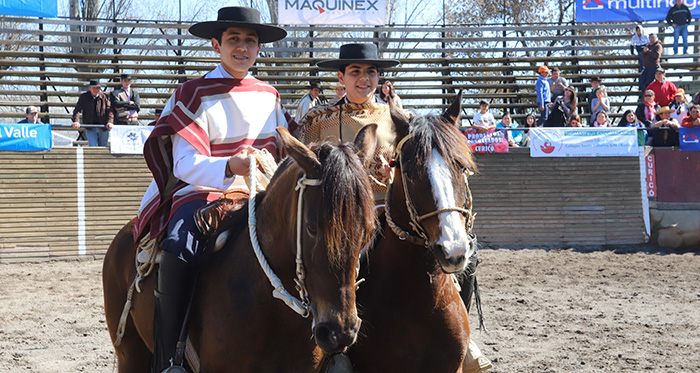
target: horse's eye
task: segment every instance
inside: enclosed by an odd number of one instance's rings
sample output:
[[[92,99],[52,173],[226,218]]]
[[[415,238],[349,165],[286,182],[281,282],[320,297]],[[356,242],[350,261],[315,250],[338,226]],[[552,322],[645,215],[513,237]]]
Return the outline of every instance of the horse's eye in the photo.
[[[311,222],[307,222],[306,225],[306,230],[308,235],[311,236],[315,236],[317,233],[317,225]]]

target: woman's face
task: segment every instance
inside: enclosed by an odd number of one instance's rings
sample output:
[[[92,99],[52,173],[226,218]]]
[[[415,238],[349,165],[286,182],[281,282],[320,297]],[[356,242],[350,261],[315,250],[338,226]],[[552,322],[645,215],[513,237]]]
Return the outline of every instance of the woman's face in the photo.
[[[529,116],[526,118],[526,122],[529,127],[531,127],[535,125],[535,118],[533,116]]]
[[[634,112],[630,112],[626,115],[626,119],[628,123],[634,123],[636,120],[636,116]]]
[[[502,117],[502,123],[509,126],[512,122],[512,118],[508,115]]]
[[[565,99],[570,100],[571,100],[573,96],[573,92],[569,89],[567,89],[564,91],[564,95]]]
[[[382,86],[382,90],[383,94],[388,96],[390,91],[390,84],[392,84],[388,81],[385,81]]]
[[[572,119],[570,122],[570,126],[573,127],[581,127],[581,126],[580,122],[576,119]]]
[[[654,100],[654,94],[650,92],[644,94],[644,101],[647,102],[653,102]]]
[[[605,90],[601,89],[599,89],[596,91],[596,95],[598,99],[601,99],[606,96],[606,94]]]

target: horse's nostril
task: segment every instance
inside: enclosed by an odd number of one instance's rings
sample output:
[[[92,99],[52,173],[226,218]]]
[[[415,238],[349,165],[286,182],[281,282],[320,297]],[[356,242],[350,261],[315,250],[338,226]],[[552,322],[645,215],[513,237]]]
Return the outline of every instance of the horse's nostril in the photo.
[[[332,324],[323,323],[316,326],[313,332],[317,344],[325,353],[335,353],[343,350],[355,342],[356,331],[348,331],[348,333],[344,333],[338,328],[334,328]]]

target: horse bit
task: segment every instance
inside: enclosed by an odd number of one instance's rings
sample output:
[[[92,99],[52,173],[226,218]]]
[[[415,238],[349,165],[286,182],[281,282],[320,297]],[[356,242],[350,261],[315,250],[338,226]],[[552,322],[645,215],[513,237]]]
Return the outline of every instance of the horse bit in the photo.
[[[406,174],[401,166],[402,146],[413,136],[409,134],[399,141],[396,146],[394,158],[401,173],[403,187],[407,209],[411,220],[409,224],[417,237],[397,225],[393,220],[390,213],[389,204],[391,193],[391,187],[393,183],[389,183],[387,187],[386,202],[385,210],[387,223],[394,233],[402,240],[406,240],[415,245],[427,247],[430,245],[427,233],[421,222],[426,219],[438,215],[442,213],[456,211],[466,216],[466,223],[467,233],[471,240],[473,236],[471,232],[475,216],[471,210],[471,193],[467,178],[467,170],[463,175],[467,193],[467,197],[465,201],[464,207],[449,207],[430,212],[423,215],[419,215],[409,194],[406,179]]]

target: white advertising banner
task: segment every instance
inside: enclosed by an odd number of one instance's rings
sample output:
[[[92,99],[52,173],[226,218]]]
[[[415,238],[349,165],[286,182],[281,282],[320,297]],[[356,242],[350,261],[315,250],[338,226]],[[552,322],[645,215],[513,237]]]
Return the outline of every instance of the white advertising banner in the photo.
[[[387,9],[386,0],[278,0],[278,6],[279,24],[284,25],[385,25]]]
[[[115,125],[110,132],[110,152],[113,154],[143,154],[143,146],[154,127],[152,126]]]
[[[611,156],[638,156],[638,140],[636,128],[535,128],[530,131],[530,157],[588,157]]]

